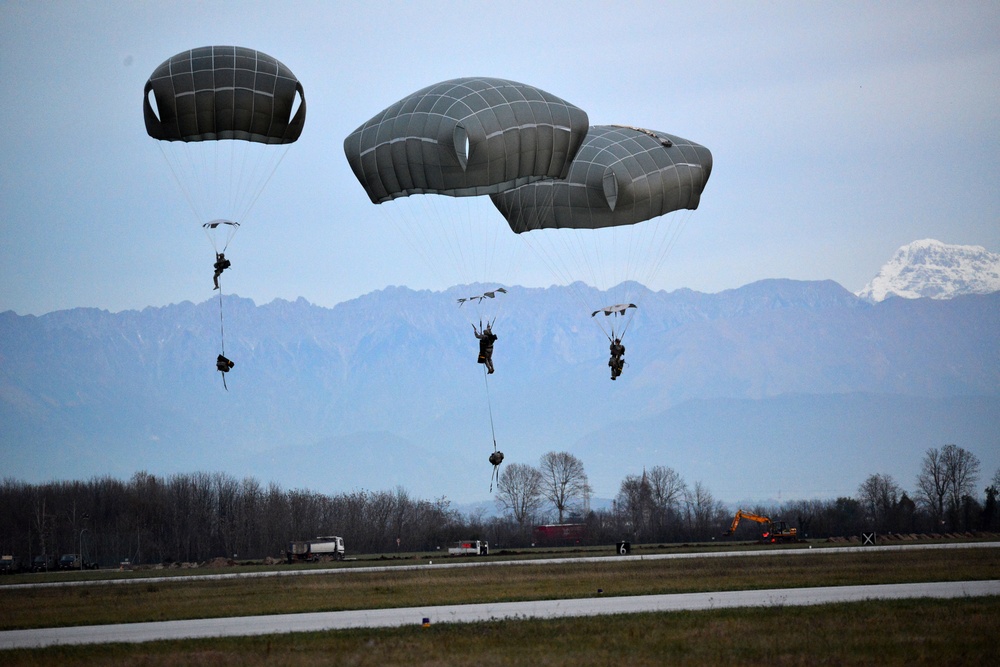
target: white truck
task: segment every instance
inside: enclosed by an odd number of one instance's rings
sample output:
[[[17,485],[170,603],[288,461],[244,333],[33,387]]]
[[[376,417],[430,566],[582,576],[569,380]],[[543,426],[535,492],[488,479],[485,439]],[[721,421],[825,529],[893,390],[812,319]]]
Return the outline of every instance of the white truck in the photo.
[[[288,563],[307,561],[316,562],[323,560],[343,560],[345,556],[345,548],[343,538],[339,536],[322,536],[311,540],[290,542],[286,554]]]
[[[448,550],[449,555],[488,555],[488,544],[486,541],[472,540],[465,540],[454,543]]]

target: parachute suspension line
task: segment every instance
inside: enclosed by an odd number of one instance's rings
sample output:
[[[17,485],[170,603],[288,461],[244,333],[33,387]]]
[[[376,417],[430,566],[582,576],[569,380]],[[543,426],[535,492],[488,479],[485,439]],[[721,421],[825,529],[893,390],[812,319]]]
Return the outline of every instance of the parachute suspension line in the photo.
[[[517,264],[516,250],[519,246],[508,225],[496,212],[488,197],[470,197],[436,198],[432,205],[447,207],[453,214],[440,216],[449,224],[443,239],[438,240],[438,244],[447,244],[451,254],[449,265],[456,268],[456,278],[467,284],[484,284],[483,290],[493,290],[510,281],[512,270]],[[500,312],[506,304],[506,299],[477,301],[477,310],[485,315]]]
[[[265,163],[263,150],[258,158],[258,167],[262,168],[264,175],[263,180],[256,189],[255,193],[243,210],[239,212],[238,223],[249,217],[250,213],[254,207],[275,173],[287,154],[291,144],[286,144],[283,149],[278,150],[279,155],[277,159],[273,164],[269,166]],[[258,168],[253,171],[258,174]],[[241,177],[240,182],[246,182]],[[275,151],[275,146],[270,148]]]
[[[221,251],[218,252],[224,253],[228,248],[228,246],[235,235],[236,231],[234,230],[228,234],[227,234],[225,242]]]
[[[520,234],[526,244],[534,251],[535,255],[549,270],[558,279],[570,287],[580,279],[574,277],[564,258],[561,262],[557,253],[544,251],[545,240],[544,235],[551,235],[561,230],[532,230]],[[584,299],[584,309],[590,304]],[[574,295],[580,296],[574,289]]]
[[[681,232],[694,211],[684,210],[671,212],[657,219],[652,219],[632,226],[633,235],[629,240],[627,267],[625,276],[626,280],[634,280],[640,285],[645,286],[645,290],[624,282],[618,284],[623,287],[614,300],[621,303],[634,303],[637,307],[642,305],[645,296],[656,289],[655,281],[662,271]],[[634,319],[637,309],[631,309],[623,316],[624,322],[617,337],[623,340]],[[614,326],[612,326],[612,337],[614,337]]]
[[[614,329],[612,326],[612,336],[617,338],[620,340],[624,340],[625,334],[630,326],[633,320],[631,313],[626,320],[619,334],[615,336]]]
[[[676,212],[678,219],[675,225],[670,225],[668,231],[669,237],[662,245],[661,251],[655,259],[650,273],[654,276],[660,274],[662,268],[671,254],[673,249],[694,212],[693,210],[684,210]]]
[[[452,214],[444,212],[443,206],[436,206],[438,196],[411,195],[384,202],[379,207],[386,211],[390,222],[412,251],[421,258],[424,265],[433,275],[434,279],[450,288],[448,267],[453,267],[460,264],[461,253],[458,249]],[[441,196],[441,199],[448,199],[450,204],[454,204],[454,198]]]
[[[691,217],[692,211],[685,210],[669,213],[662,217],[627,226],[604,228],[610,240],[607,248],[595,239],[594,245],[584,257],[596,258],[597,268],[590,273],[597,278],[600,266],[609,269],[602,282],[595,282],[595,288],[608,290],[611,303],[633,303],[640,307],[648,294],[660,288],[658,281],[683,228],[686,221]],[[633,322],[638,309],[630,310],[623,316],[623,322],[610,326],[612,339],[617,329],[619,338],[623,338]],[[604,323],[598,322],[599,326],[607,333]]]
[[[488,410],[489,414],[492,440],[495,454],[498,451],[497,446],[491,400],[489,388],[487,367],[483,364],[483,371],[484,383],[487,399]],[[495,476],[498,483],[499,479],[499,465],[495,463],[493,474],[491,477],[491,483],[490,490],[492,493],[494,478]]]
[[[164,143],[174,143],[158,141],[157,145],[165,162],[166,162],[177,187],[182,193],[187,203],[196,222],[203,222],[189,190],[184,184],[178,172],[178,166],[164,148]]]
[[[494,292],[510,280],[510,268],[516,264],[512,250],[518,243],[503,218],[498,216],[488,198],[431,194],[416,194],[384,202],[378,206],[384,213],[384,219],[417,262],[436,284],[414,286],[448,289],[460,284],[484,283],[477,293]],[[456,295],[467,298],[458,314],[472,324],[479,319],[493,319],[505,310],[507,299],[496,293],[493,298],[467,299],[475,295],[471,292]]]
[[[224,329],[223,306],[223,294],[221,277],[220,275],[219,303],[220,325],[220,336],[221,356],[225,358],[225,342]],[[228,387],[226,381],[226,373],[223,371],[222,376],[224,387],[228,392]]]
[[[647,290],[654,291],[661,288],[657,281],[686,222],[694,211],[682,210],[634,224],[591,229],[540,229],[537,220],[545,217],[551,210],[551,189],[536,183],[535,204],[522,210],[521,227],[532,230],[520,234],[536,255],[563,284],[567,285],[586,309],[591,310],[597,305],[594,301],[591,289],[609,292],[610,303],[641,303]],[[611,336],[608,325],[598,319],[597,324],[606,335]],[[629,312],[622,332],[628,329],[635,313]]]
[[[484,383],[486,392],[492,439],[493,441],[494,451],[496,451],[497,447],[491,401],[489,389],[488,377],[487,376],[488,372],[485,365],[483,365]]]
[[[418,242],[417,234],[419,229],[416,216],[411,210],[408,216],[405,206],[409,203],[402,199],[396,199],[383,202],[378,205],[378,210],[384,214],[384,219],[390,223],[397,235],[403,238],[408,248],[421,257],[425,265],[432,268],[436,266],[428,254],[424,243]],[[392,236],[390,233],[385,236]]]
[[[639,277],[640,281],[648,286],[661,272],[669,257],[693,211],[689,210],[670,212],[660,219],[647,221],[649,229],[649,238],[646,244],[650,250],[646,259],[642,260],[642,264],[646,266],[646,273]]]
[[[551,207],[555,188],[547,187],[539,206],[532,207],[533,213],[522,212],[521,226],[529,230],[518,235],[555,278],[567,286],[583,312],[590,312],[595,305],[591,290],[600,290],[605,279],[598,268],[609,263],[600,261],[602,246],[607,236],[616,233],[612,227],[600,230],[584,229],[550,229],[540,227],[539,221]],[[596,323],[606,336],[611,340],[611,332],[599,318]],[[546,186],[539,182],[538,189]]]
[[[225,357],[224,330],[223,303],[223,296],[221,286],[221,276],[220,278],[219,302],[220,322],[220,334],[221,348],[221,352]]]
[[[495,208],[486,196],[475,202],[469,201],[465,207],[468,212],[469,236],[474,252],[479,255],[473,257],[474,263],[470,268],[469,274],[473,281],[487,285],[487,290],[495,290],[503,284],[509,285],[512,281],[514,269],[518,264],[518,249],[520,244],[504,219],[495,214]],[[477,310],[491,320],[491,325],[504,317],[509,298],[494,298],[477,302]],[[488,216],[483,209],[488,209]]]
[[[203,229],[216,254],[223,253],[227,250],[229,245],[235,236],[239,226],[237,223],[233,225],[224,225],[227,230],[220,250],[218,238],[222,235],[213,235],[212,230],[204,224]]]
[[[174,181],[186,200],[195,220],[201,224],[212,218],[222,218],[242,223],[249,217],[267,186],[286,156],[291,145],[275,145],[233,140],[209,142],[158,141],[157,145],[170,171]]]

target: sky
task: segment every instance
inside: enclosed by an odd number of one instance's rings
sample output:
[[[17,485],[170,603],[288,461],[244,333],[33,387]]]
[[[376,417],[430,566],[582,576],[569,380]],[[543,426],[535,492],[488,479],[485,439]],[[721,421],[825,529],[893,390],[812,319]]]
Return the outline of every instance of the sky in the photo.
[[[0,113],[0,310],[37,315],[78,306],[118,311],[210,299],[212,252],[157,143],[145,133],[141,108],[144,83],[159,64],[184,49],[224,43],[258,49],[284,62],[302,82],[308,107],[305,129],[283,158],[227,253],[234,263],[226,288],[260,303],[301,297],[327,307],[391,285],[440,290],[453,284],[451,276],[418,256],[381,207],[371,204],[344,158],[343,138],[389,104],[429,84],[462,76],[493,76],[535,85],[586,110],[592,124],[619,123],[670,132],[710,148],[714,167],[699,208],[686,222],[652,288],[718,292],[767,278],[836,281],[852,292],[861,290],[900,246],[923,238],[1000,250],[1000,5],[994,2],[449,2],[0,2],[0,81],[8,92]],[[509,282],[538,287],[558,282],[534,256],[525,252]]]

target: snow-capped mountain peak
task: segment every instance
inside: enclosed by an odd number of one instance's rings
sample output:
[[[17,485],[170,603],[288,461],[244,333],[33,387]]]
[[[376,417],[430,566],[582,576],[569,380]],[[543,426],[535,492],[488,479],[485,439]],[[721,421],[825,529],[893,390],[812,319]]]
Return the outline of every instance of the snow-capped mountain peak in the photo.
[[[919,298],[924,297],[946,299],[965,294],[979,294],[1000,291],[1000,254],[990,252],[980,246],[949,245],[933,239],[923,239],[901,247],[872,280],[857,295],[862,298],[874,302],[881,301],[890,296],[909,298]]]

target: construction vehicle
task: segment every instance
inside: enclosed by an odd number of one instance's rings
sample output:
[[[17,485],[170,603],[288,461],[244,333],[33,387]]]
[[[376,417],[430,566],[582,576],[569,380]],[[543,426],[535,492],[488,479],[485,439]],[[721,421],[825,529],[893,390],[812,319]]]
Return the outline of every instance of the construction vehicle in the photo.
[[[337,536],[324,536],[306,541],[291,541],[286,552],[287,563],[307,561],[316,562],[323,560],[345,560],[345,549],[343,537]]]
[[[741,520],[747,520],[762,524],[763,530],[760,540],[761,543],[784,543],[789,542],[793,543],[799,541],[796,528],[787,526],[786,522],[781,520],[773,520],[768,517],[755,514],[740,509],[736,513],[730,528],[724,535],[728,536],[734,534]]]

